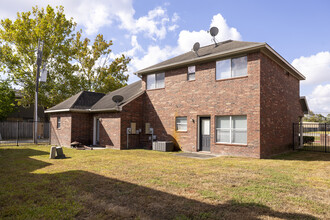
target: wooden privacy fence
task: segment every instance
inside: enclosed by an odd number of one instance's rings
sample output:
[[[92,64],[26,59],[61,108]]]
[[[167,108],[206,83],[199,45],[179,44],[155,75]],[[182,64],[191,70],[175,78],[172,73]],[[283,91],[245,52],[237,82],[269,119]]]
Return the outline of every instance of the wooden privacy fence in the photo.
[[[17,121],[18,122],[12,121],[2,121],[4,122],[0,122],[0,140],[4,140],[23,139],[33,139],[33,122]],[[45,139],[49,138],[49,123],[47,122],[37,122],[38,124],[38,139]]]

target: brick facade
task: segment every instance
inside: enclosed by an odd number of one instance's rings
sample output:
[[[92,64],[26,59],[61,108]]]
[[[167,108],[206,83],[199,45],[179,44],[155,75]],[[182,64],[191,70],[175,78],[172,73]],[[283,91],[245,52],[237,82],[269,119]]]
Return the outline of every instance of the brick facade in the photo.
[[[299,116],[303,116],[299,100],[299,80],[288,74],[277,63],[261,52],[247,54],[248,60],[248,75],[244,77],[221,80],[215,80],[215,61],[196,65],[195,81],[187,81],[187,67],[171,70],[165,72],[165,89],[147,90],[144,114],[144,122],[150,122],[155,131],[155,134],[159,140],[173,140],[183,151],[198,151],[199,142],[198,116],[210,116],[211,122],[211,152],[218,154],[264,158],[287,151],[292,149],[292,124],[299,122]],[[223,144],[215,143],[215,116],[247,115],[247,145]],[[187,116],[188,127],[187,132],[179,132],[175,130],[175,116]],[[146,89],[146,77],[143,77],[143,85]]]
[[[94,114],[93,117],[95,117],[99,118],[100,122],[100,132],[99,141],[100,141],[99,145],[108,147],[113,148],[120,149],[121,128],[121,113],[101,113],[99,114]],[[93,128],[93,122],[90,126]]]
[[[261,53],[261,100],[260,104],[261,108],[261,115],[260,119],[261,123],[261,134],[260,138],[261,142],[261,150],[260,155],[262,158],[292,150],[293,140],[293,123],[298,123],[303,114],[299,101],[300,97],[299,92],[299,81],[291,75],[286,72],[282,67],[265,55]]]
[[[215,80],[215,71],[216,61],[196,65],[195,81],[187,81],[187,67],[177,69],[165,72],[165,89],[147,90],[145,108],[144,114],[145,122],[149,122],[154,129],[157,139],[162,140],[173,140],[182,150],[195,152],[199,150],[198,120],[199,116],[210,116],[211,121],[211,141],[210,152],[225,155],[236,155],[252,157],[259,157],[259,149],[260,126],[259,122],[260,116],[260,53],[248,54],[248,76],[233,79]],[[228,144],[215,144],[215,117],[226,115],[247,115],[247,135],[248,141],[246,147]],[[187,116],[187,132],[178,132],[175,128],[175,118],[178,116]],[[146,77],[143,77],[143,82],[146,82]]]
[[[57,114],[52,114],[50,118],[51,134],[50,136],[52,145],[64,146],[69,147],[71,143],[71,130],[72,120],[71,113],[55,113]],[[61,124],[60,128],[57,128],[57,117],[61,117]]]
[[[196,64],[195,80],[187,82],[187,66],[165,71],[165,89],[146,90],[146,76],[142,76],[142,88],[146,92],[123,106],[121,112],[106,112],[95,114],[83,114],[71,113],[53,114],[51,118],[52,130],[52,144],[65,145],[75,140],[85,143],[91,144],[93,140],[93,117],[100,117],[100,145],[119,149],[134,148],[151,148],[151,134],[145,134],[145,123],[149,123],[159,141],[173,141],[181,150],[194,152],[199,151],[199,117],[208,116],[211,124],[210,137],[210,152],[217,154],[263,158],[289,150],[292,145],[292,124],[298,122],[298,117],[303,115],[299,102],[299,80],[288,74],[277,63],[261,52],[247,53],[247,76],[220,80],[215,80],[216,60],[203,63]],[[235,115],[247,115],[247,145],[227,144],[218,144],[215,140],[215,122],[216,116],[232,116]],[[187,116],[187,132],[175,131],[175,120],[176,116]],[[128,139],[129,143],[127,146],[127,129],[132,122],[136,123],[136,129],[142,131],[137,134],[130,134]],[[63,128],[59,129],[53,128],[58,115],[63,117],[62,122]],[[69,131],[72,123],[72,132]]]

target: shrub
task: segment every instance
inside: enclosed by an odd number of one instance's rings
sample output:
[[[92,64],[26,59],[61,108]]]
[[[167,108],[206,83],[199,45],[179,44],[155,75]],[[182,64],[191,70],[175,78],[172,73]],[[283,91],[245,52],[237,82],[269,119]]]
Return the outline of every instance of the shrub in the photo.
[[[310,143],[314,142],[315,138],[314,136],[303,136],[303,144],[308,143]]]

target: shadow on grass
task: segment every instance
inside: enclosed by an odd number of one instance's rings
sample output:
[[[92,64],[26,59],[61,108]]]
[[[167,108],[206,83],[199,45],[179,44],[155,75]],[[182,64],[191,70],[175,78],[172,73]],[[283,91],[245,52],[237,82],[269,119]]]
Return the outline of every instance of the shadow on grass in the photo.
[[[306,151],[301,150],[297,151],[294,151],[287,153],[275,156],[270,159],[286,160],[290,160],[307,161],[330,161],[330,153],[320,152]]]
[[[161,191],[119,180],[80,170],[49,174],[31,173],[38,169],[44,168],[52,164],[30,158],[31,156],[46,155],[46,152],[29,149],[0,149],[0,218],[53,218],[77,218],[82,219],[86,218],[95,219],[189,219],[258,219],[262,217],[271,217],[289,219],[317,219],[313,216],[297,213],[278,212],[266,206],[253,203],[241,203],[231,200],[219,205],[214,205]]]

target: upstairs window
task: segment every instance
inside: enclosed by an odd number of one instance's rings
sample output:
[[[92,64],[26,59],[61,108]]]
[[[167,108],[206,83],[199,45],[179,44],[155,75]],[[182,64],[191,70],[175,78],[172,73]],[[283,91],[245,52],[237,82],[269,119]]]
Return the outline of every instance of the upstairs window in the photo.
[[[242,56],[244,57],[241,57],[229,59],[218,61],[216,63],[216,78],[217,80],[222,79],[232,78],[236,77],[245,76],[247,75],[247,56]]]
[[[176,117],[176,130],[179,131],[187,131],[187,117]]]
[[[61,117],[57,117],[57,128],[59,129],[61,126]]]
[[[165,77],[165,73],[156,73],[158,74],[153,74],[147,75],[147,89],[149,90],[163,88],[165,87],[165,80],[164,82]]]
[[[195,80],[195,66],[189,66],[188,69],[188,73],[187,77],[188,81]]]

